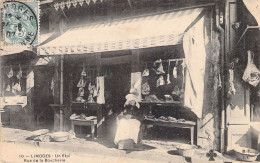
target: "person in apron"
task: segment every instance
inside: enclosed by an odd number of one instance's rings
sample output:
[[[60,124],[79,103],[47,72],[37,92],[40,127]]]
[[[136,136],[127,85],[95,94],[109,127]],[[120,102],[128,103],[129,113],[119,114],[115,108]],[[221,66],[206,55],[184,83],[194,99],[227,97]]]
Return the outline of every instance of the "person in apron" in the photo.
[[[138,140],[140,128],[141,123],[142,115],[139,108],[140,108],[140,106],[136,97],[134,94],[128,94],[126,97],[126,101],[124,106],[124,110],[118,115],[117,120],[117,128],[115,137],[114,141],[115,145],[119,145],[117,144],[122,140],[129,140],[129,139],[133,140],[135,144],[137,144],[139,139]]]

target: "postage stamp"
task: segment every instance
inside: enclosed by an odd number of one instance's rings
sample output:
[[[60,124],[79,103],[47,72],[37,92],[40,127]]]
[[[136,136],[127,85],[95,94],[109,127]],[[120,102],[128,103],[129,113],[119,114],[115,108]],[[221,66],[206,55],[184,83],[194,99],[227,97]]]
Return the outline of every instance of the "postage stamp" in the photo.
[[[34,46],[38,44],[39,26],[39,13],[40,11],[39,6],[39,2],[37,1],[4,1],[2,4],[3,15],[2,18],[3,37],[3,41],[5,45],[32,45]]]

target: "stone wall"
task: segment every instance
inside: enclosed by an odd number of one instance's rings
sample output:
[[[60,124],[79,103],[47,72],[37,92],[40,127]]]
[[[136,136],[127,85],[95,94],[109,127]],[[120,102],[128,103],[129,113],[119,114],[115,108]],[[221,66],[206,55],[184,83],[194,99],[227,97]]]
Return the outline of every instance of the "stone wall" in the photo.
[[[221,108],[219,104],[219,86],[220,82],[219,79],[220,67],[219,63],[220,57],[220,48],[219,33],[209,30],[213,24],[206,24],[207,30],[208,28],[207,34],[206,45],[207,59],[205,79],[205,91],[204,102],[203,113],[202,118],[198,120],[197,133],[197,145],[198,145],[204,148],[214,148],[215,150],[219,150],[220,144],[220,115],[219,117]],[[210,17],[208,17],[207,22],[210,23]]]

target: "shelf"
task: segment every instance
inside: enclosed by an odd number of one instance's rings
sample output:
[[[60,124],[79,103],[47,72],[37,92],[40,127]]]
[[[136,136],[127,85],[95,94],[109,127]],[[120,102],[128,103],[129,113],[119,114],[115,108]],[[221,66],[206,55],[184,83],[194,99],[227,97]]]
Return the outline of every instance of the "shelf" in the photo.
[[[101,104],[95,103],[78,102],[77,102],[71,102],[71,110],[79,110],[84,111],[93,110],[97,110]]]
[[[157,102],[151,102],[143,101],[138,103],[142,104],[140,105],[145,105],[160,106],[183,106],[183,103],[181,101],[167,102],[159,102],[155,103]]]
[[[248,29],[260,29],[260,26],[247,26],[243,33],[242,34],[236,45],[238,45],[244,36]]]
[[[51,107],[65,107],[65,105],[61,104],[50,104]]]
[[[175,127],[184,127],[182,128],[187,127],[191,127],[196,125],[196,123],[191,121],[179,122],[166,121],[158,120],[150,120],[146,119],[145,118],[144,123],[146,123],[154,125],[162,126]]]

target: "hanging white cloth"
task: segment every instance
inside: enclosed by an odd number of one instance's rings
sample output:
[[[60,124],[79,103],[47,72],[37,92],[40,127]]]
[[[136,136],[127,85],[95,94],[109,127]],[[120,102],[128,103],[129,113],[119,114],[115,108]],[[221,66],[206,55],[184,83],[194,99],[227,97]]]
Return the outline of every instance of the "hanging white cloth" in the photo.
[[[137,92],[133,94],[136,94],[138,102],[140,102],[142,100],[141,93],[142,76],[142,73],[140,72],[134,72],[136,73],[131,73],[131,88],[130,93]]]
[[[206,62],[206,53],[204,35],[204,17],[198,21],[196,25],[195,25],[185,33],[183,40],[183,45],[185,57],[185,61],[187,68],[185,87],[184,98],[184,105],[191,109],[197,116],[198,118],[202,118],[202,114],[204,95],[204,81]]]
[[[54,90],[55,86],[54,77],[52,77],[51,82],[51,86],[50,86],[52,93],[53,97],[54,95]]]
[[[101,77],[97,77],[97,88],[98,92],[97,101],[98,104],[105,104],[104,89],[104,76],[99,76]]]
[[[115,144],[119,144],[117,143],[121,140],[128,139],[132,139],[137,145],[138,140],[138,136],[140,129],[140,121],[139,121],[135,119],[126,119],[122,118],[121,120],[117,120],[117,129],[114,141]]]
[[[177,76],[177,67],[175,66],[173,70],[173,76],[176,80]]]
[[[258,24],[259,27],[260,23],[260,0],[243,0],[244,3],[247,8],[254,17],[256,20]]]

